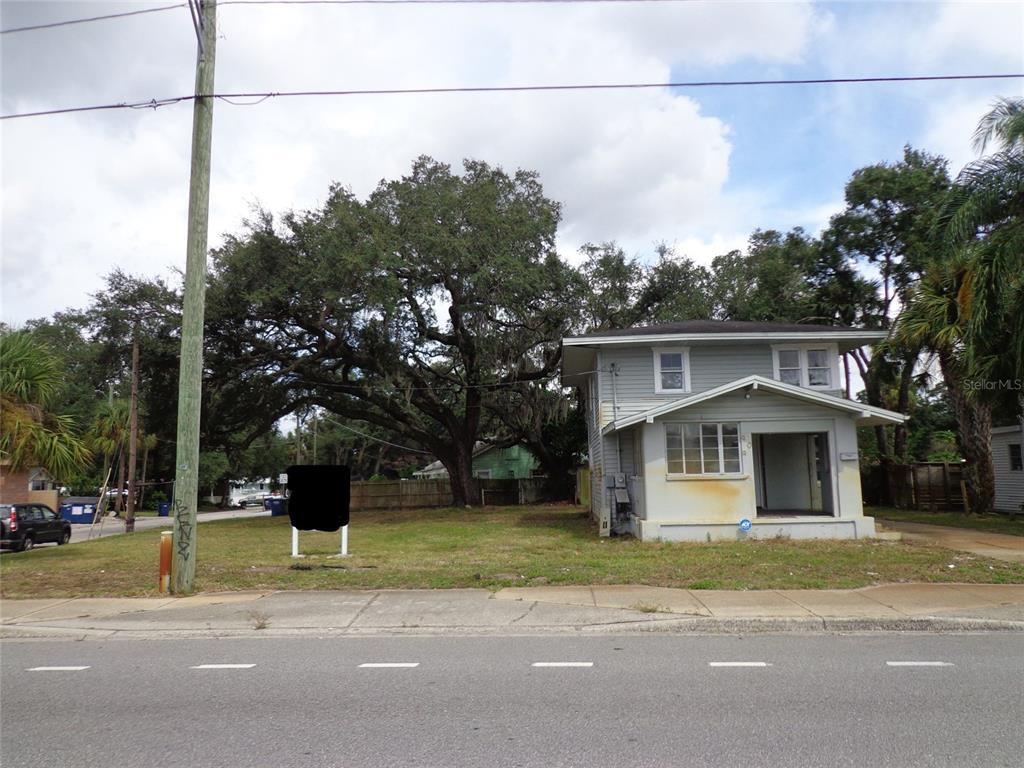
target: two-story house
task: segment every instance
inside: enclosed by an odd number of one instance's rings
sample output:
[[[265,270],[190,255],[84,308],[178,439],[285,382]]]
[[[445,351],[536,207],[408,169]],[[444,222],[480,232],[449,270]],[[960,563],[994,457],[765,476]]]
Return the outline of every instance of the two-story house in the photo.
[[[591,506],[603,536],[615,529],[645,540],[709,541],[747,537],[862,538],[875,535],[873,519],[864,517],[861,496],[856,427],[904,422],[906,416],[844,398],[840,374],[841,354],[884,338],[885,333],[846,327],[730,321],[688,321],[587,334],[563,339],[563,385],[581,387],[586,402],[591,476]]]

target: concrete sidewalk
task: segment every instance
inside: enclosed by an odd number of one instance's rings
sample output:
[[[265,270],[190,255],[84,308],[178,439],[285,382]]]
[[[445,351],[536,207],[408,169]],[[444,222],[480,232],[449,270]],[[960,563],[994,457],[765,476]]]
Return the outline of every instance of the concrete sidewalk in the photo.
[[[0,637],[132,637],[413,634],[519,634],[659,631],[689,633],[787,631],[1024,630],[1024,585],[898,584],[851,590],[780,590],[758,591],[685,590],[642,586],[608,586],[508,588],[495,593],[481,589],[214,593],[181,598],[101,598],[0,600]]]
[[[878,518],[886,530],[900,532],[903,540],[917,544],[938,546],[1011,562],[1024,563],[1024,537],[945,526],[889,520],[883,516]]]

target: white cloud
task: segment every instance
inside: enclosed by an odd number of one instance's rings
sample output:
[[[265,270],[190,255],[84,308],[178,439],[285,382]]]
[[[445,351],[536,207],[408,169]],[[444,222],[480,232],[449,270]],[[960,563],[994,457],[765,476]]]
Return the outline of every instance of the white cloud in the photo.
[[[249,108],[216,104],[211,202],[211,247],[222,233],[236,230],[255,202],[272,211],[316,206],[334,180],[365,196],[381,178],[396,178],[422,152],[458,166],[464,156],[539,171],[547,193],[564,203],[562,246],[613,238],[649,245],[664,239],[716,243],[715,222],[727,217],[730,204],[722,190],[729,176],[729,129],[721,119],[703,113],[694,99],[657,90],[600,92],[282,99]],[[657,6],[315,7],[223,6],[219,11],[217,91],[317,89],[585,82],[667,81],[678,66],[797,60],[805,49],[815,16],[809,4],[685,4]],[[99,277],[117,265],[146,275],[183,265],[191,109],[185,105],[139,114],[121,112],[8,122],[4,132],[3,319],[17,321],[85,302],[85,294],[100,287]],[[4,46],[4,110],[171,95],[190,91],[195,45],[187,15],[173,12],[15,36]],[[4,25],[109,12],[110,3],[32,5],[8,3]]]

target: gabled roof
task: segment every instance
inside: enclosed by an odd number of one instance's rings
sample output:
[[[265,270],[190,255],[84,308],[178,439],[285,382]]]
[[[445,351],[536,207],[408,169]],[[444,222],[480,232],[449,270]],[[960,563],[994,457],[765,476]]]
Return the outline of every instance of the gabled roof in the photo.
[[[858,426],[869,426],[889,423],[896,424],[903,423],[908,417],[895,412],[781,382],[756,375],[752,375],[706,391],[684,397],[606,425],[602,431],[606,434],[643,422],[652,422],[656,418],[742,389],[761,390],[789,397],[825,407],[856,414]]]

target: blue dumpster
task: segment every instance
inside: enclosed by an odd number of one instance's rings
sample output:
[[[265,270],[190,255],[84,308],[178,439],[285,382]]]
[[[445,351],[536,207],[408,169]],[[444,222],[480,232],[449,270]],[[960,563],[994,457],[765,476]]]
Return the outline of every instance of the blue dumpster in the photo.
[[[73,523],[90,524],[93,522],[96,512],[97,500],[92,498],[68,498],[60,505],[60,515],[63,520]]]
[[[272,497],[267,500],[271,513],[271,516],[283,516],[288,514],[287,507],[287,500],[279,497]]]
[[[170,510],[170,502],[158,502],[158,517],[168,517]]]

